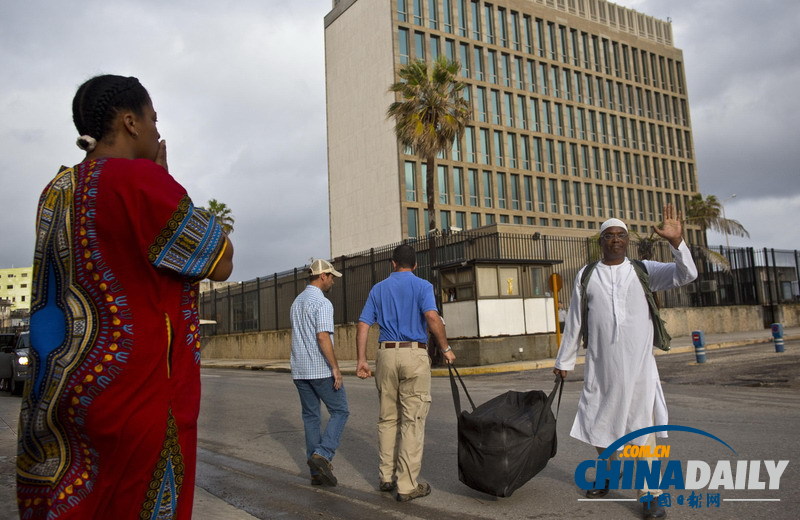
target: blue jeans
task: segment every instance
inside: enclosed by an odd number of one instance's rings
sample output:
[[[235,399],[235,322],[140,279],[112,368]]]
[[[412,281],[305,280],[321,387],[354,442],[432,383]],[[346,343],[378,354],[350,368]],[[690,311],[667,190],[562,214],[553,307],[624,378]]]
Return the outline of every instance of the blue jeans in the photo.
[[[311,458],[314,453],[318,454],[331,461],[339,444],[341,435],[349,416],[348,404],[344,386],[337,390],[333,389],[334,377],[318,379],[293,379],[300,396],[305,435],[307,458]],[[324,433],[321,429],[320,401],[324,402],[330,415]]]

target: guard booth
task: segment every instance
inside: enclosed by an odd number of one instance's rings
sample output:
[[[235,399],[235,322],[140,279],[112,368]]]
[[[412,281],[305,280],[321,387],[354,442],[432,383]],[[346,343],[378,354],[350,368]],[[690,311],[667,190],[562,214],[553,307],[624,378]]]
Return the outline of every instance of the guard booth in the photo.
[[[468,261],[439,265],[442,310],[449,338],[482,338],[550,333],[555,333],[557,324],[554,307],[554,299],[547,283],[553,265],[561,263],[561,260],[476,259]]]

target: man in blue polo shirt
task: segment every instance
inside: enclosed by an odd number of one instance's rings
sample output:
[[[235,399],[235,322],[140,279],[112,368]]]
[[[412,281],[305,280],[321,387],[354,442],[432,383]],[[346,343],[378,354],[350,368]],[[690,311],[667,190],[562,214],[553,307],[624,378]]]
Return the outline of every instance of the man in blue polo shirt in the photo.
[[[311,471],[311,484],[334,486],[338,483],[332,471],[331,461],[339,444],[340,438],[349,415],[348,404],[341,373],[333,348],[334,319],[332,303],[322,294],[331,290],[335,277],[343,276],[326,260],[319,259],[313,261],[310,267],[310,281],[305,290],[296,298],[291,307],[292,339],[291,365],[292,377],[300,395],[305,434],[307,461]],[[324,433],[321,429],[320,401],[324,402],[330,415]]]
[[[366,359],[367,336],[370,326],[377,322],[380,328],[375,374],[379,394],[380,410],[378,425],[380,461],[379,472],[379,490],[390,492],[397,488],[397,500],[403,502],[426,496],[431,492],[430,485],[417,480],[420,471],[423,451],[425,422],[431,402],[430,391],[431,382],[430,363],[426,345],[429,330],[443,349],[443,356],[448,363],[453,363],[455,356],[448,344],[444,324],[437,310],[432,284],[412,274],[416,264],[415,250],[410,245],[400,245],[393,251],[392,262],[394,272],[385,280],[373,286],[360,316],[357,328],[357,375],[362,379],[371,376],[371,371]]]

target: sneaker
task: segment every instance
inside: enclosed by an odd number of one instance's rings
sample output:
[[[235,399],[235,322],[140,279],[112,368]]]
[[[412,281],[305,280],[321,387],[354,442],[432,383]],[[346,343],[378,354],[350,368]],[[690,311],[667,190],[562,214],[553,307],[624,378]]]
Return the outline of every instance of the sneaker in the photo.
[[[413,500],[417,498],[428,496],[431,492],[431,486],[427,483],[420,483],[415,490],[414,489],[411,493],[405,494],[398,493],[396,499],[397,501],[401,502],[405,502]]]
[[[322,484],[329,486],[337,486],[337,480],[333,473],[333,468],[331,463],[327,459],[320,455],[315,453],[307,462],[310,468],[317,471]]]
[[[662,506],[658,505],[658,502],[655,498],[650,501],[642,501],[642,518],[646,520],[653,519],[661,519],[666,518],[667,514],[666,509]]]
[[[396,487],[396,481],[384,482],[381,481],[379,485],[379,490],[383,492],[389,492],[393,491]]]
[[[598,487],[597,482],[595,482],[593,488],[586,491],[585,496],[590,499],[601,498],[607,495],[609,491],[610,484],[609,480],[605,480],[605,485],[602,487]]]

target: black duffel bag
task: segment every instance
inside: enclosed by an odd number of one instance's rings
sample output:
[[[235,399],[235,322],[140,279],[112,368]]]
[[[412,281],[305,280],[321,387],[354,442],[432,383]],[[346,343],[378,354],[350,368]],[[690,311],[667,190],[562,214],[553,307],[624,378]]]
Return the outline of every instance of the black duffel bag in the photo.
[[[476,408],[460,376],[454,366],[448,365],[450,369],[450,380],[458,422],[458,460],[459,480],[471,488],[494,496],[507,497],[541,471],[557,451],[556,418],[552,411],[552,405],[557,389],[559,393],[559,408],[564,379],[557,376],[555,386],[549,396],[538,390],[525,392],[509,391],[490,400]],[[462,411],[458,388],[453,375],[454,371],[472,407],[472,412]]]

